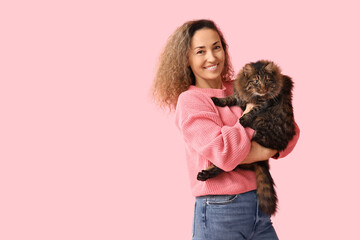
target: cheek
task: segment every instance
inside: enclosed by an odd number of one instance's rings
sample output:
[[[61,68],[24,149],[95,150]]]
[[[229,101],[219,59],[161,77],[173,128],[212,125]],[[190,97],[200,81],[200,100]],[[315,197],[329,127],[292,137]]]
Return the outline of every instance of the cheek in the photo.
[[[223,50],[219,55],[219,57],[217,58],[221,59],[221,60],[224,64],[225,60],[225,53]]]
[[[248,91],[251,93],[256,93],[258,91],[257,87],[253,87]]]
[[[257,87],[256,86],[254,83],[250,82],[247,86],[248,91],[249,90],[252,90]]]
[[[197,68],[202,65],[203,61],[200,57],[193,57],[195,58],[191,59],[191,66],[194,66],[192,67]]]
[[[225,64],[225,54],[222,54],[218,56],[218,58],[221,63],[221,67],[223,68]]]
[[[275,85],[269,84],[265,87],[270,91],[274,91],[275,87],[273,86]]]
[[[193,66],[193,62],[191,57],[188,57],[188,66],[192,67]]]
[[[271,82],[269,84],[268,82],[268,87],[270,90],[274,90],[278,87],[277,86],[275,83]]]
[[[192,58],[190,61],[190,58],[188,63],[193,72],[196,71],[196,60],[195,62]]]

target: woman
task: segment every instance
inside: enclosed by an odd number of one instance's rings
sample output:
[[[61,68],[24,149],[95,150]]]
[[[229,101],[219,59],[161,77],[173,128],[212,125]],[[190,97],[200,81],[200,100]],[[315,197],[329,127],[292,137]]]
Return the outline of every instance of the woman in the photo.
[[[218,107],[213,104],[211,97],[225,97],[232,94],[232,85],[233,71],[227,49],[227,44],[221,32],[215,24],[209,20],[188,21],[177,29],[169,39],[161,56],[159,66],[154,83],[154,95],[160,105],[175,109],[175,116],[176,124],[184,138],[188,168],[192,193],[196,197],[193,232],[193,239],[225,239],[278,239],[269,216],[262,213],[258,208],[256,193],[256,181],[254,172],[239,169],[232,171],[239,164],[246,164],[270,158],[281,158],[290,153],[295,146],[299,136],[299,128],[296,135],[285,150],[279,153],[275,150],[265,148],[250,140],[254,132],[251,128],[244,128],[240,125],[239,120],[243,113],[239,107]],[[197,173],[213,164],[226,171],[216,177],[203,182],[197,180]],[[248,112],[252,106],[248,105],[244,113]]]

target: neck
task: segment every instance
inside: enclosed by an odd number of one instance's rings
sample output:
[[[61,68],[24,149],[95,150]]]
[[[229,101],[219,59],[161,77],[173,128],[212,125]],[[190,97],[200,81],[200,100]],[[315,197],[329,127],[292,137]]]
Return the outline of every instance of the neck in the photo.
[[[195,86],[199,87],[200,88],[206,88],[221,89],[222,87],[222,82],[221,80],[215,81],[196,80],[196,82]]]

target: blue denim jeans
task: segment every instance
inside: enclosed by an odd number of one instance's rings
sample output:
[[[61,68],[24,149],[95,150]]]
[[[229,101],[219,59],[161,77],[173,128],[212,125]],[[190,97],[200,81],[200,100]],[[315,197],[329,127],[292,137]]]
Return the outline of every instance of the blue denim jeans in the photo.
[[[259,210],[256,190],[236,195],[213,195],[197,197],[195,204],[193,231],[193,240],[241,240],[245,239],[260,240],[273,240],[278,239],[269,216],[263,213]]]

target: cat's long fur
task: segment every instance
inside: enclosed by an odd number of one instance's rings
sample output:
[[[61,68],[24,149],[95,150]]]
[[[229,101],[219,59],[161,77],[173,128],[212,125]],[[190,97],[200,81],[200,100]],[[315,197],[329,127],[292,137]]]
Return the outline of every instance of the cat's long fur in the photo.
[[[239,73],[234,83],[234,94],[226,98],[212,98],[215,105],[224,107],[229,106],[238,105],[244,110],[247,103],[253,103],[254,107],[240,118],[240,123],[245,127],[250,127],[255,130],[252,140],[257,142],[265,147],[280,151],[284,150],[289,142],[295,134],[295,129],[292,102],[292,93],[293,83],[290,77],[281,74],[281,70],[273,61],[261,60],[259,61],[246,64]],[[246,169],[251,169],[255,171],[257,184],[257,192],[260,208],[264,213],[272,215],[276,212],[277,206],[277,196],[274,186],[274,182],[269,171],[269,167],[268,158],[263,161],[250,164],[240,164],[237,168]],[[198,173],[198,180],[204,181],[217,175],[224,171],[213,165],[211,167]]]

